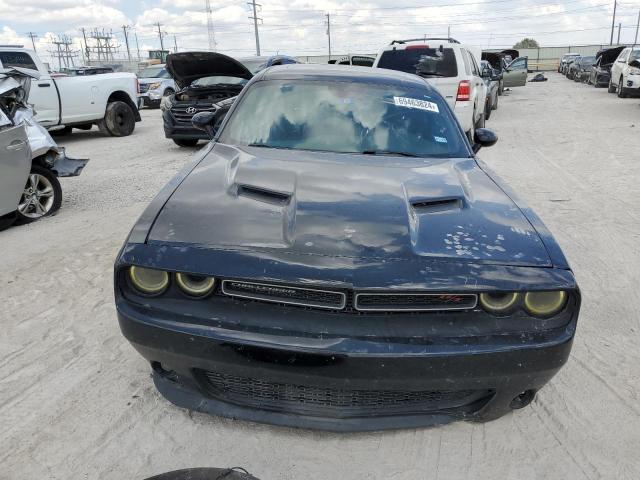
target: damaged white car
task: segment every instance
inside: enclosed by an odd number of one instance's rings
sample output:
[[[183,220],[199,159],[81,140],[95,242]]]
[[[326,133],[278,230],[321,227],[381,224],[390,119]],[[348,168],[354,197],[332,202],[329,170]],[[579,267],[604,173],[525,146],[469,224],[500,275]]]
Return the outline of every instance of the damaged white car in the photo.
[[[28,223],[56,212],[61,207],[62,193],[58,177],[78,176],[88,161],[84,159],[72,159],[67,157],[63,148],[59,148],[46,130],[34,120],[34,111],[27,102],[32,78],[38,78],[38,72],[17,67],[0,69],[0,161],[0,229],[14,223]]]

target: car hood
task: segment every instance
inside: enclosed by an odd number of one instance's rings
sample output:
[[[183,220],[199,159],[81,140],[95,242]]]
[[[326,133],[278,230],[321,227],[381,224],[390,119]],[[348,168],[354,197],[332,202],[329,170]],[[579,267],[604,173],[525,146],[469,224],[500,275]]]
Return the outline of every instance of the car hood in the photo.
[[[140,84],[144,84],[157,83],[155,82],[161,83],[165,79],[154,77],[147,77],[143,78],[139,78],[138,81]]]
[[[256,148],[239,148],[218,144],[182,182],[159,213],[147,238],[149,244],[194,244],[204,248],[239,249],[274,249],[300,254],[373,259],[415,259],[421,257],[513,265],[551,266],[550,258],[539,235],[512,200],[478,165],[474,159],[413,159]]]
[[[602,50],[598,52],[596,56],[596,61],[599,57],[601,59],[600,62],[601,65],[605,65],[612,64],[616,59],[625,47],[621,46],[622,47],[616,47]]]
[[[253,75],[246,67],[236,60],[232,58],[222,54],[214,52],[185,52],[181,53],[169,54],[166,61],[166,68],[174,80],[177,86],[181,89],[188,86],[197,79],[211,76],[222,76],[242,78],[247,80],[251,79]]]

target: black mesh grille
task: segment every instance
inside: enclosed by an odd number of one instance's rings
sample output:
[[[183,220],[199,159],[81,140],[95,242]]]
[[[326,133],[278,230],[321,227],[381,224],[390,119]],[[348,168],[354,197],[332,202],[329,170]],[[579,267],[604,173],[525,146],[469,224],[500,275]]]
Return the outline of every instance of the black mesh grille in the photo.
[[[215,398],[227,402],[250,407],[287,413],[347,418],[351,417],[402,414],[407,414],[467,411],[469,406],[483,399],[488,399],[493,392],[488,390],[430,391],[348,390],[282,383],[272,383],[259,379],[223,374],[207,371],[197,371],[208,393]]]
[[[319,308],[336,309],[342,309],[345,305],[346,295],[341,292],[327,291],[282,285],[278,285],[239,281],[225,280],[222,286],[223,293],[234,296],[278,303],[288,303]]]
[[[193,105],[175,106],[171,108],[171,112],[176,121],[180,123],[185,123],[190,124],[193,116],[196,113],[208,111],[213,111],[216,109],[211,104],[205,105],[197,105],[195,104]],[[186,111],[189,109],[195,109],[193,110]]]
[[[380,311],[406,310],[410,311],[427,310],[431,311],[444,310],[470,309],[475,307],[477,302],[477,296],[474,294],[356,294],[355,308],[359,310]]]

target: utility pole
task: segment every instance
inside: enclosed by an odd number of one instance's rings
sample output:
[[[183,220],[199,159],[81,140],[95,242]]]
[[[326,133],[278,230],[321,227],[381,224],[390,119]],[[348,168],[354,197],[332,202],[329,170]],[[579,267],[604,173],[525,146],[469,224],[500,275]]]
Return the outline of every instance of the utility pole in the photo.
[[[328,38],[328,48],[329,60],[331,60],[331,40],[330,21],[330,14],[328,13],[326,14],[327,20],[327,31],[326,31]]]
[[[618,28],[617,45],[620,45],[621,26],[621,23],[619,23]]]
[[[178,51],[176,36],[174,33],[173,37],[174,41],[174,53],[177,53]]]
[[[28,32],[28,36],[29,36],[32,42],[33,50],[36,51],[35,38],[36,38],[39,36],[33,32]]]
[[[159,22],[158,21],[155,25],[157,26],[158,32],[159,37],[160,41],[161,50],[164,51],[163,34],[163,33],[161,30],[161,23]]]
[[[636,29],[634,44],[634,47],[637,43],[638,39],[638,33],[640,26],[640,11],[639,9],[638,18]]]
[[[617,0],[614,0],[614,6],[611,31],[610,45],[614,44],[613,43],[613,40],[615,24],[616,13],[617,5]]]
[[[216,50],[216,44],[214,27],[213,20],[212,11],[211,7],[210,0],[205,0],[205,7],[207,15],[208,42],[209,46],[209,50],[214,51]]]
[[[248,18],[254,20],[254,25],[256,44],[256,55],[260,57],[260,46],[259,39],[258,24],[258,20],[262,21],[262,19],[257,16],[257,11],[256,7],[261,7],[261,5],[255,3],[255,0],[250,1],[252,2],[247,2],[248,5],[252,6],[253,10],[253,16]]]
[[[448,28],[447,33],[448,31],[447,35],[447,38],[451,38],[451,27],[449,24]]]
[[[137,54],[138,60],[140,63],[141,59],[139,45],[137,34],[137,32],[134,32],[136,44]]]
[[[89,65],[90,59],[90,50],[87,42],[85,29],[84,26],[81,30],[83,35],[84,41],[85,50],[86,56],[86,64]]]
[[[129,63],[131,61],[131,57],[129,45],[128,35],[127,31],[132,27],[125,25],[122,26],[123,29],[125,41],[127,52],[128,59]]]

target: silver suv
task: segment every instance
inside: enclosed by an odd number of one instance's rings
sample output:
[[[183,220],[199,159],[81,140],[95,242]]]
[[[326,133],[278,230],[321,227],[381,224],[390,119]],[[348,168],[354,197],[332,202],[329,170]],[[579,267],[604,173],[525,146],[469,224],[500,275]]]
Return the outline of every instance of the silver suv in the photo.
[[[463,45],[453,38],[425,38],[421,39],[395,40],[381,50],[372,67],[398,70],[419,75],[438,90],[453,110],[461,126],[471,141],[473,141],[475,128],[484,127],[484,110],[486,95],[486,86],[482,79],[479,64],[480,60],[472,53],[470,48]]]

